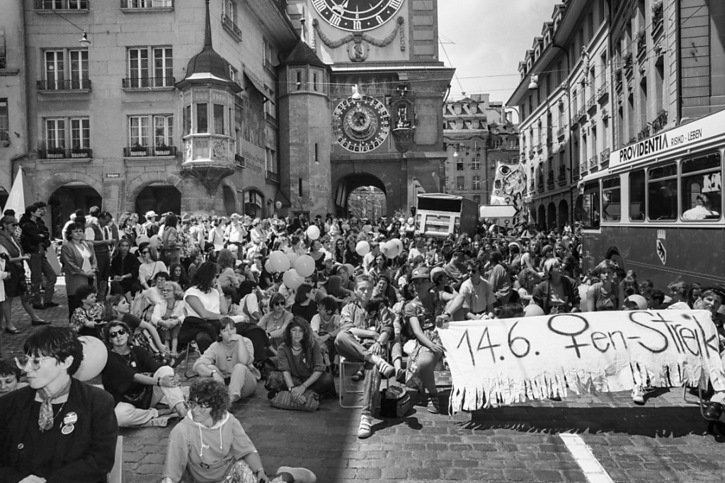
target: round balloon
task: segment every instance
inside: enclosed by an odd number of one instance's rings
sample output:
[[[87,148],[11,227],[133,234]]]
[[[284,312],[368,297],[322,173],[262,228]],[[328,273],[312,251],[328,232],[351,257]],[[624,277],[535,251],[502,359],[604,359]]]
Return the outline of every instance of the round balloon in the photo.
[[[363,256],[365,256],[370,250],[370,246],[368,242],[364,240],[360,240],[357,244],[355,249],[358,255]]]
[[[294,266],[294,264],[299,257],[297,253],[293,251],[290,251],[285,253],[286,256],[290,264],[290,267]]]
[[[402,252],[404,248],[403,242],[398,238],[394,238],[389,241],[392,243],[397,247],[397,250],[398,254],[402,253]]]
[[[274,273],[275,270],[274,269],[272,266],[271,260],[267,259],[264,264],[264,268],[266,272],[271,273],[269,274]]]
[[[277,250],[272,252],[271,252],[269,260],[274,272],[284,272],[290,268],[290,263],[288,259],[283,252]]]
[[[311,240],[317,240],[320,236],[320,232],[319,228],[315,225],[311,225],[307,228],[306,233],[307,237]]]
[[[104,343],[98,338],[90,336],[80,336],[78,338],[83,347],[83,359],[78,369],[74,375],[75,378],[81,381],[88,381],[96,377],[101,373],[105,366],[108,358],[108,352]]]
[[[303,255],[296,259],[294,264],[294,268],[300,276],[304,278],[310,276],[314,273],[315,269],[315,263],[313,258],[309,255]]]
[[[300,276],[294,268],[287,270],[283,275],[283,282],[288,288],[292,290],[296,290],[303,282],[304,278]]]
[[[275,206],[277,209],[281,209],[282,207],[282,203],[281,201],[277,201],[275,202]]]

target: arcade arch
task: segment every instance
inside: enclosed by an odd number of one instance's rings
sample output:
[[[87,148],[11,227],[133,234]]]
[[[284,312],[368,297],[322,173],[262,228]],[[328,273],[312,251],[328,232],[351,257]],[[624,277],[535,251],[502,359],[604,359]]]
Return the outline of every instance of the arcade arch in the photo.
[[[388,189],[380,178],[369,173],[353,173],[342,178],[338,181],[335,193],[335,205],[337,214],[342,216],[359,215],[353,211],[363,211],[364,203],[357,203],[359,201],[365,200],[367,203],[367,217],[388,216]],[[352,200],[360,206],[355,206],[355,210],[351,210],[350,201]],[[374,215],[372,209],[373,203],[376,207]]]

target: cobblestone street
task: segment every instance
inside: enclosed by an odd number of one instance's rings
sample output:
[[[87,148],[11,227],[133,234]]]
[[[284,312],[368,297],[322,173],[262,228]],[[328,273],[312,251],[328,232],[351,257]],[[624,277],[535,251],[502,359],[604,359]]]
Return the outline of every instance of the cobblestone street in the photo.
[[[406,419],[375,419],[374,435],[365,441],[356,438],[359,410],[341,408],[337,401],[326,400],[317,413],[282,411],[270,407],[261,383],[256,395],[235,407],[235,413],[256,445],[268,470],[273,473],[280,465],[308,467],[316,473],[320,482],[328,483],[352,481],[368,482],[507,481],[588,481],[612,481],[592,479],[574,457],[559,434],[575,432],[586,444],[613,481],[721,481],[725,466],[720,445],[710,436],[696,406],[686,403],[681,389],[661,390],[642,407],[635,406],[626,393],[574,396],[560,402],[548,401],[449,416],[430,414],[420,405]],[[158,482],[162,473],[170,427],[121,430],[124,440],[124,481],[128,483]],[[2,355],[20,352],[24,338],[30,333],[28,319],[17,301],[12,314],[23,334],[2,336]],[[63,326],[67,319],[65,297],[59,286],[56,301],[63,303],[60,307],[41,312],[43,317]],[[178,368],[186,385],[190,381],[183,378],[183,364]]]

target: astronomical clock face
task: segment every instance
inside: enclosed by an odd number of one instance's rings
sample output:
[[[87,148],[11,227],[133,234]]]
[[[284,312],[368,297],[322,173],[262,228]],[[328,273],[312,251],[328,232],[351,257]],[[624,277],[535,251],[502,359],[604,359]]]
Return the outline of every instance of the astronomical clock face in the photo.
[[[333,123],[337,142],[346,150],[355,153],[363,153],[372,151],[380,146],[388,136],[390,129],[390,116],[384,104],[377,99],[367,96],[362,96],[361,100],[346,99],[339,103],[333,112]]]
[[[357,32],[368,31],[381,26],[393,17],[400,8],[404,0],[313,0],[313,5],[321,17],[332,26],[346,31]]]

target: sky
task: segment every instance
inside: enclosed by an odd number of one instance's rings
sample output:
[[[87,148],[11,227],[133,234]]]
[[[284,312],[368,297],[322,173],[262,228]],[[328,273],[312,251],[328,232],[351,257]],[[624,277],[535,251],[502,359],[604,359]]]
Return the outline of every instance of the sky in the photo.
[[[527,49],[531,48],[534,37],[540,35],[543,23],[551,19],[554,5],[560,1],[548,0],[438,0],[439,19],[439,59],[449,66],[456,68],[456,73],[452,81],[449,99],[453,100],[463,98],[462,91],[467,95],[479,93],[489,93],[492,101],[507,101],[519,82],[518,63],[523,60]]]

